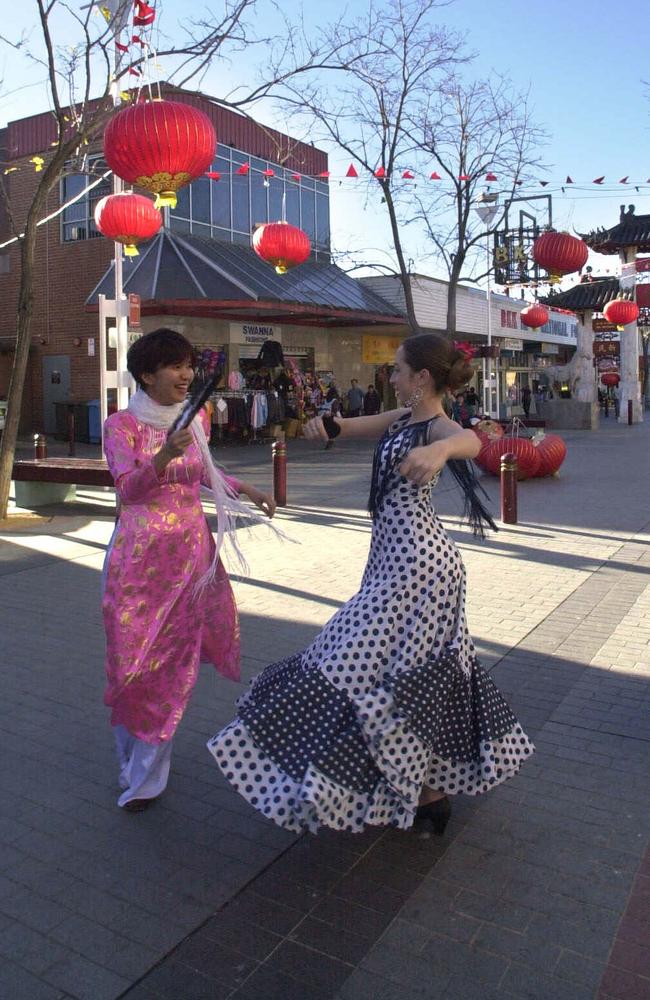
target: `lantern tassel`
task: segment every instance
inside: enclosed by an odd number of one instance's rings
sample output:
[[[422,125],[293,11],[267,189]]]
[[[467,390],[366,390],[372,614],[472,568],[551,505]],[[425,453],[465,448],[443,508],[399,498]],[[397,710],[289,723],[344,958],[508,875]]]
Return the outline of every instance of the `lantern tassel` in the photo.
[[[155,207],[160,209],[165,206],[172,208],[176,208],[177,202],[177,196],[175,191],[164,191],[157,193],[155,201]]]
[[[126,257],[131,257],[138,256],[139,252],[137,246],[134,244],[124,244],[124,252]]]

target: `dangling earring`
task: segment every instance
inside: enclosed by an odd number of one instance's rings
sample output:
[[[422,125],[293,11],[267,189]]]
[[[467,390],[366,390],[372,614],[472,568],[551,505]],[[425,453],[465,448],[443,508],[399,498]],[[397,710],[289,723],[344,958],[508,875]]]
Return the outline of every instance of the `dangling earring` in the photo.
[[[417,387],[410,398],[406,400],[404,405],[407,407],[413,408],[419,404],[423,397],[423,391],[421,387]]]

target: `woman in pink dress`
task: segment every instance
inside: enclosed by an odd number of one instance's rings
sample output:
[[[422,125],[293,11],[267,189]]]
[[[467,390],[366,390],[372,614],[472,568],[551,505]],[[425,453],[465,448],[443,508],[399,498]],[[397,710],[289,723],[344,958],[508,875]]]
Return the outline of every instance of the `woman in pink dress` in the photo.
[[[119,519],[107,553],[104,571],[103,613],[107,640],[105,704],[110,707],[120,766],[120,806],[130,811],[141,811],[165,790],[170,768],[172,740],[196,682],[201,661],[210,661],[223,676],[239,680],[239,623],[233,593],[219,556],[226,537],[238,552],[233,519],[244,512],[250,521],[253,512],[236,498],[245,495],[270,518],[276,507],[272,497],[219,471],[212,462],[206,437],[210,422],[204,412],[194,419],[190,427],[167,434],[181,409],[194,375],[192,345],[174,330],[160,329],[139,338],[128,351],[127,367],[139,386],[126,409],[111,415],[105,423],[104,447],[120,503]],[[200,501],[200,486],[210,487],[217,510],[216,545],[209,528]]]

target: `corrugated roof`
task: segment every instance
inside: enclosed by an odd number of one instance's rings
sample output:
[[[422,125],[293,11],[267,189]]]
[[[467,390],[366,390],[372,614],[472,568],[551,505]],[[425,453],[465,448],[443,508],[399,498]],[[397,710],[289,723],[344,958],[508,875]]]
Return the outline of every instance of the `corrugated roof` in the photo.
[[[606,304],[617,297],[620,291],[619,281],[617,277],[599,277],[579,283],[567,291],[551,294],[542,300],[545,304],[574,311],[581,311],[592,310],[601,312]]]
[[[348,310],[352,313],[367,313],[400,321],[403,317],[397,309],[369,288],[349,276],[334,264],[309,262],[292,269],[283,275],[277,275],[272,266],[261,260],[250,248],[202,237],[182,235],[163,230],[141,253],[140,257],[124,259],[123,291],[140,294],[143,302],[154,300],[161,303],[181,300],[235,302],[269,302],[288,305],[311,306],[319,310]],[[88,299],[86,304],[95,305],[99,293],[111,298],[115,295],[112,264]]]

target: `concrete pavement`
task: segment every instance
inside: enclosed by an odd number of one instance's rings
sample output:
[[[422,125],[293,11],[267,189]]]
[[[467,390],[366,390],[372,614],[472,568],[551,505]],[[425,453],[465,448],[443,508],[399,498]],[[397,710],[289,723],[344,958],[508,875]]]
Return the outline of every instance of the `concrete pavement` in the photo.
[[[649,552],[650,426],[624,427],[605,421],[599,434],[567,433],[569,454],[560,478],[520,485],[520,524],[479,543],[457,526],[457,494],[441,490],[437,501],[463,551],[469,574],[469,623],[484,662],[536,740],[538,753],[518,778],[486,797],[459,802],[447,834],[440,842],[382,830],[358,837],[327,834],[297,839],[264,822],[226,787],[203,744],[229,716],[240,687],[204,671],[177,739],[169,790],[153,810],[134,816],[117,811],[113,750],[101,699],[103,643],[99,610],[99,569],[112,526],[108,493],[91,493],[44,525],[0,536],[0,612],[3,637],[0,856],[0,997],[16,1000],[93,1000],[216,997],[361,1000],[365,998],[597,998],[636,998],[650,996],[648,886],[650,719]],[[300,442],[290,442],[289,508],[278,516],[281,528],[299,544],[281,542],[256,527],[245,544],[251,574],[234,582],[242,619],[245,681],[269,661],[302,647],[358,585],[370,536],[365,507],[370,451],[366,445],[340,445],[326,453]],[[269,449],[252,446],[218,454],[224,465],[242,478],[269,485]],[[485,479],[496,508],[496,480]]]

